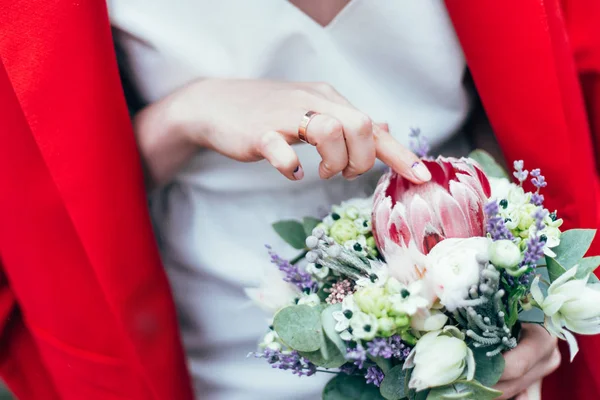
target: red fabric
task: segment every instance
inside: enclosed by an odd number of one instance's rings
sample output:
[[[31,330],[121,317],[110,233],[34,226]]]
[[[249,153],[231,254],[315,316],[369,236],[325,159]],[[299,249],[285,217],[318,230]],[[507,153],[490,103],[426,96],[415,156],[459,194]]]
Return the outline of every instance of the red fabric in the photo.
[[[561,9],[557,0],[532,1],[512,0],[445,0],[485,109],[505,156],[510,163],[516,159],[523,159],[529,168],[540,167],[550,184],[545,191],[548,208],[557,209],[565,220],[565,228],[583,227],[598,228],[600,220],[598,202],[600,198],[596,156],[600,147],[594,152],[593,143],[600,144],[600,86],[598,79],[600,68],[600,5],[597,0],[564,0]],[[569,398],[584,400],[597,400],[600,396],[600,337],[579,337],[581,351],[572,365],[565,361],[559,371],[544,381],[543,398],[553,400]],[[590,249],[589,255],[600,255],[600,234]],[[591,131],[586,106],[591,117]],[[569,359],[564,352],[564,361]]]
[[[0,310],[2,333],[0,347],[0,373],[20,399],[92,400],[97,399],[184,400],[193,398],[177,330],[174,308],[166,278],[160,262],[149,219],[139,159],[120,85],[104,1],[30,0],[0,0],[0,55],[4,65],[0,70],[0,186],[0,255],[8,281],[0,281]]]

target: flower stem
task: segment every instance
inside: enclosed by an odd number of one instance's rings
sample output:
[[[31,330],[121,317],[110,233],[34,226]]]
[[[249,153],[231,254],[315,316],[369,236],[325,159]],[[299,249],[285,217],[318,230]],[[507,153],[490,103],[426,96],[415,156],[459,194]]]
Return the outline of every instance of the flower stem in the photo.
[[[305,250],[297,256],[291,260],[290,261],[291,264],[294,265],[298,263],[300,261],[307,255],[308,252],[309,251]]]
[[[336,375],[340,373],[338,372],[330,371],[321,369],[317,369],[316,372],[327,373],[331,374],[335,374]]]

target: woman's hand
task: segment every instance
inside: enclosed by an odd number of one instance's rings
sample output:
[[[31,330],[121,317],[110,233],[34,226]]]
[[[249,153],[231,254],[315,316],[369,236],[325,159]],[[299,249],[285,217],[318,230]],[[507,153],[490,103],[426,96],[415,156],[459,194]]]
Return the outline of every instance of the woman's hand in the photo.
[[[292,180],[302,179],[303,171],[300,161],[291,145],[298,142],[298,127],[307,110],[320,113],[311,119],[306,132],[307,140],[315,146],[322,159],[319,169],[320,176],[325,180],[341,172],[346,179],[353,179],[372,168],[377,157],[408,179],[416,183],[428,181],[431,177],[430,173],[414,154],[402,146],[384,129],[375,123],[366,115],[355,108],[329,85],[321,83],[297,83],[257,80],[200,80],[181,89],[167,98],[153,110],[144,110],[136,120],[136,129],[143,154],[147,154],[147,165],[152,166],[152,157],[166,160],[162,163],[172,164],[166,170],[172,170],[178,154],[193,155],[193,148],[206,147],[239,161],[248,162],[266,159],[285,176]],[[144,140],[144,129],[152,131],[157,129],[156,113],[169,121],[168,127],[169,135],[163,134],[163,140]],[[164,180],[166,174],[159,170],[152,173],[160,180]],[[167,157],[157,153],[170,152],[178,153]]]
[[[551,336],[543,327],[533,324],[523,324],[522,335],[518,346],[505,354],[506,367],[504,373],[495,388],[504,394],[498,399],[507,399],[516,398],[516,400],[527,400],[526,390],[532,385],[553,372],[559,367],[561,360],[561,356],[557,344],[557,339]]]

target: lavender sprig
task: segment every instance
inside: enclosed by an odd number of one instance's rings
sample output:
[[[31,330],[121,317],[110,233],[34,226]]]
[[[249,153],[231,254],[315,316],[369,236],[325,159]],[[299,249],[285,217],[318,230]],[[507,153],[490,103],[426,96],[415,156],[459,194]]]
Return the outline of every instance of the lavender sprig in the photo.
[[[410,128],[411,131],[409,135],[410,141],[410,147],[413,152],[418,156],[422,158],[427,156],[430,150],[430,146],[427,140],[421,133],[420,128]]]
[[[367,385],[368,384],[373,384],[378,387],[380,387],[381,383],[385,377],[384,373],[383,372],[379,367],[375,366],[372,366],[367,369],[367,373],[365,375]]]
[[[251,353],[257,358],[263,358],[274,368],[285,370],[291,370],[293,374],[300,376],[310,376],[315,374],[317,370],[316,365],[311,363],[308,359],[301,357],[297,351],[293,351],[286,353],[276,350],[267,348],[261,353]]]
[[[305,271],[298,266],[290,263],[289,261],[282,258],[277,254],[273,250],[270,245],[265,245],[271,258],[271,262],[277,266],[285,275],[284,280],[294,285],[303,291],[316,292],[318,289],[318,283],[312,278],[311,274]]]
[[[486,215],[487,219],[486,229],[488,233],[494,241],[507,239],[511,240],[514,238],[512,234],[508,229],[505,224],[504,219],[500,216],[499,211],[499,206],[497,201],[493,200],[484,205],[484,211]]]
[[[541,235],[538,234],[545,228],[543,221],[547,215],[547,211],[539,206],[534,213],[533,216],[535,220],[535,230],[531,233],[526,245],[527,245],[521,265],[528,265],[533,267],[536,263],[544,254],[543,250],[545,245],[545,241]]]
[[[360,369],[364,368],[364,364],[367,359],[367,352],[361,344],[362,343],[357,343],[356,348],[348,348],[346,354],[346,359],[353,362],[356,366]]]
[[[524,164],[523,160],[517,160],[519,161],[514,161],[514,164],[513,164],[515,171],[512,175],[520,182],[521,186],[523,183],[527,178],[529,174],[528,170],[524,170]]]

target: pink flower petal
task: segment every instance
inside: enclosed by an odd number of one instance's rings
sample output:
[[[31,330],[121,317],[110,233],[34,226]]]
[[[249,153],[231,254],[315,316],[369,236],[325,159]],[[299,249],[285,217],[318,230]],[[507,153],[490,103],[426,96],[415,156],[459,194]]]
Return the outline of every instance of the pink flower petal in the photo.
[[[443,191],[436,193],[435,203],[437,213],[439,217],[443,235],[447,238],[466,238],[470,237],[471,230],[469,224],[467,215],[469,214],[470,200],[466,192],[466,188],[462,187],[459,183],[452,181],[450,187],[453,196]]]

